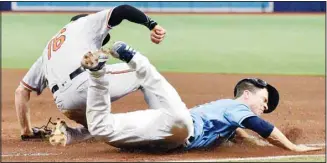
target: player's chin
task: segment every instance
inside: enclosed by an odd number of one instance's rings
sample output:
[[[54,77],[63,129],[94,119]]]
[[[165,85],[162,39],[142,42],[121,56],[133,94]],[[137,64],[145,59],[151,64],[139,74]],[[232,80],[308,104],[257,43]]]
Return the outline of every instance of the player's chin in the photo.
[[[258,116],[259,116],[263,114],[263,110],[258,110],[258,111],[254,113]]]
[[[265,112],[263,110],[260,110],[259,115],[261,115]]]

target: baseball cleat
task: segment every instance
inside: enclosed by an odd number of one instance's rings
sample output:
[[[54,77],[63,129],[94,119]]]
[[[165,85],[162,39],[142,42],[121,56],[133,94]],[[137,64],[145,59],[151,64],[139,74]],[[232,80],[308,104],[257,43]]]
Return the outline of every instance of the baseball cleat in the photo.
[[[118,42],[115,42],[112,48],[111,47],[110,53],[113,57],[118,58],[123,61],[127,62],[128,63],[133,57],[133,56],[138,52],[125,43],[121,41],[116,41]]]
[[[82,67],[86,68],[84,69],[89,69],[91,71],[96,71],[100,70],[104,67],[106,62],[108,61],[109,57],[109,52],[103,49],[100,49],[100,50],[93,53],[89,52],[84,55],[81,62]]]
[[[55,146],[59,145],[64,146],[67,144],[67,125],[64,121],[60,120],[59,119],[56,123],[56,125],[53,130],[49,138],[49,141],[51,145]]]

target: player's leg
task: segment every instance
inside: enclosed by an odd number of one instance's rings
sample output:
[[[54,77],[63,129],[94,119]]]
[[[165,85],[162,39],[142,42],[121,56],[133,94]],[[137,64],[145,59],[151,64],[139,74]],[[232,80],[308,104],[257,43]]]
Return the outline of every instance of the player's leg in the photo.
[[[86,97],[84,97],[83,93],[86,89],[88,84],[86,77],[87,73],[82,73],[73,79],[73,81],[69,81],[66,83],[70,83],[66,89],[61,89],[64,91],[56,91],[54,94],[55,102],[59,110],[68,118],[84,126],[74,128],[72,127],[67,127],[66,123],[62,120],[58,121],[49,139],[50,144],[55,145],[65,145],[74,143],[86,140],[92,138],[91,134],[87,131],[87,125],[85,113],[85,109],[81,109],[86,106]]]
[[[88,82],[80,81],[80,79],[88,78],[88,73],[82,73],[79,77],[75,78],[74,84],[68,89],[64,92],[61,92],[60,95],[56,94],[56,103],[62,113],[68,118],[84,126],[74,128],[68,127],[64,121],[59,121],[55,129],[59,132],[53,132],[49,142],[53,145],[65,145],[79,142],[87,140],[93,137],[91,135],[88,131],[85,111],[86,105],[86,99],[88,87]],[[153,94],[148,91],[144,90],[141,86],[141,81],[136,76],[135,71],[125,71],[130,70],[129,66],[125,63],[118,63],[111,65],[106,65],[106,72],[112,72],[106,75],[106,79],[110,81],[109,89],[112,101],[115,101],[126,95],[139,89],[144,93],[144,98],[148,105],[152,109],[159,108],[159,102]]]
[[[140,87],[140,83],[139,79],[136,78],[135,71],[131,71],[131,70],[126,63],[116,63],[118,64],[114,64],[106,65],[106,77],[110,82],[109,88],[111,101],[113,102],[133,92],[138,90]]]
[[[142,91],[143,95],[144,95],[144,99],[147,104],[150,110],[151,109],[156,109],[163,108],[162,104],[161,103],[155,94],[154,94],[147,89],[145,89],[145,88],[141,86],[140,91]]]
[[[185,106],[177,104],[176,107],[185,107],[182,109],[178,109],[164,108],[152,110],[148,110],[119,114],[110,114],[111,104],[109,90],[109,83],[110,81],[105,78],[105,70],[102,68],[96,68],[97,71],[90,71],[90,76],[87,100],[87,108],[86,115],[88,124],[88,128],[91,134],[96,136],[105,138],[109,142],[120,147],[127,145],[135,145],[137,146],[141,144],[147,146],[155,144],[167,140],[173,144],[171,147],[175,147],[183,143],[193,130],[192,121],[188,111]],[[142,84],[145,89],[150,90],[146,87],[153,84],[154,91],[149,91],[161,99],[155,89],[162,89],[162,84],[156,84],[156,82],[162,82],[163,84],[170,83],[162,81],[163,77],[158,77],[158,79],[152,79],[146,75],[151,75],[148,70],[140,71],[136,70],[138,78],[142,79]],[[161,102],[168,107],[170,106],[175,107],[171,104],[165,104],[165,102]],[[83,67],[89,68],[93,64],[88,65]],[[168,90],[163,90],[169,92],[171,87],[167,87]],[[99,62],[95,67],[101,67]],[[171,93],[166,93],[168,97]],[[136,60],[135,65],[139,64]],[[168,146],[166,143],[162,146]],[[186,111],[183,113],[179,110]],[[144,66],[143,68],[148,68]]]
[[[142,87],[148,91],[156,97],[163,109],[164,109],[171,115],[178,119],[181,124],[185,125],[184,127],[188,130],[189,136],[193,133],[193,125],[192,119],[188,110],[185,104],[181,99],[177,92],[170,84],[156,69],[149,61],[147,58],[127,45],[126,43],[120,42],[116,42],[113,46],[111,53],[114,57],[118,58],[128,63],[129,66],[136,71],[137,77],[142,80]]]
[[[106,74],[106,68],[105,64],[108,59],[108,54],[104,53],[102,51],[92,54],[93,53],[85,54],[81,64],[87,70],[89,75],[89,83],[87,93],[86,117],[89,131],[92,135],[99,137],[108,137],[113,131],[113,118],[111,112],[111,104],[109,88],[109,82],[108,77]]]
[[[141,79],[138,78],[135,71],[130,69],[130,67],[125,63],[118,63],[114,64],[106,65],[107,79],[110,81],[109,88],[111,100],[113,102],[133,92],[138,90],[142,91],[143,95],[144,95],[144,99],[150,109],[157,109],[161,107],[160,103],[157,99],[155,95],[150,92],[146,89],[143,88],[142,85]]]

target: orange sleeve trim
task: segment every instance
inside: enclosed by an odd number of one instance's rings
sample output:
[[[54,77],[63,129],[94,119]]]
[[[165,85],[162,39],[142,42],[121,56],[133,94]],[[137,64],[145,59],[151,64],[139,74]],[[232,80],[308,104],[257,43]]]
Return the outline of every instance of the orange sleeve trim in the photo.
[[[107,26],[106,24],[107,28],[112,29],[111,25],[110,27],[109,24],[109,20],[111,16],[112,10],[115,8],[113,8],[108,12],[107,17],[107,21],[106,22]]]
[[[24,86],[28,89],[32,91],[38,92],[38,90],[37,89],[32,87],[23,81],[20,82],[24,85],[22,86]]]

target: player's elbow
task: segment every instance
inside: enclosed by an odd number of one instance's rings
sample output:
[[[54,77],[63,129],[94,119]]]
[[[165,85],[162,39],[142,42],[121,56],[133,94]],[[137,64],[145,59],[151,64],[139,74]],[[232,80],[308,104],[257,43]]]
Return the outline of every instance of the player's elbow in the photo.
[[[15,91],[15,96],[17,96],[15,97],[20,96],[24,93],[24,89],[20,86],[18,86]]]
[[[119,5],[116,7],[114,8],[119,8],[120,10],[124,10],[124,11],[129,9],[133,7],[127,4],[122,4],[124,5]]]
[[[20,99],[24,98],[29,99],[30,95],[29,97],[31,91],[26,89],[26,88],[20,85],[20,86],[17,87],[15,91],[15,98],[17,101],[18,97]]]

